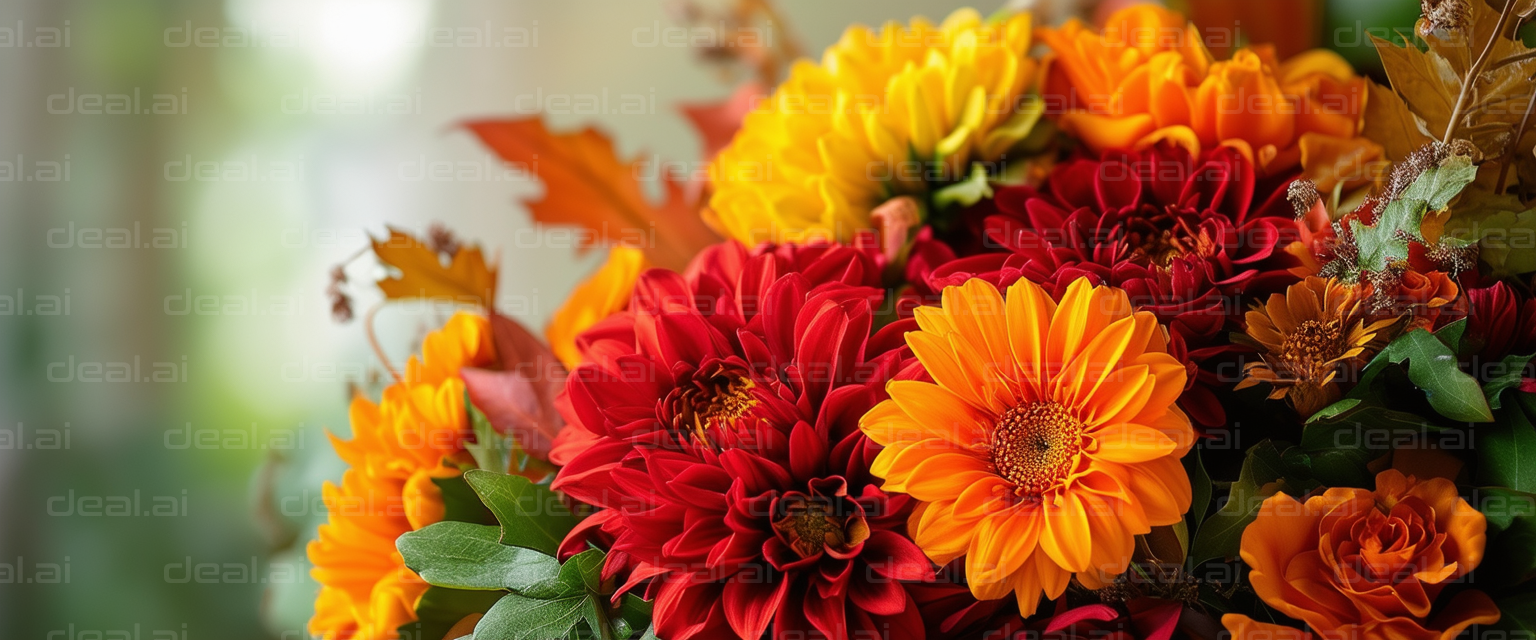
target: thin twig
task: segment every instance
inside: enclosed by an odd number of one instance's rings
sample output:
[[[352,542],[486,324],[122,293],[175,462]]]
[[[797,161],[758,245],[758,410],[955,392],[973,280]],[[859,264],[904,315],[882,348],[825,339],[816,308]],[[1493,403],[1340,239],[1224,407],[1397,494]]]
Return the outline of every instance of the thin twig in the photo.
[[[1493,62],[1489,67],[1489,72],[1505,66],[1536,58],[1536,50],[1532,50],[1524,53],[1509,56]]]
[[[1449,144],[1455,131],[1460,118],[1478,78],[1492,51],[1504,32],[1504,28],[1513,12],[1515,0],[1506,0],[1506,4],[1502,10],[1494,30],[1482,51],[1464,78],[1454,107],[1441,143]]]
[[[381,301],[373,306],[366,315],[364,323],[366,336],[377,358],[398,384],[404,382],[402,376],[391,363],[378,340],[374,327],[374,321],[377,314],[383,307],[385,303]]]

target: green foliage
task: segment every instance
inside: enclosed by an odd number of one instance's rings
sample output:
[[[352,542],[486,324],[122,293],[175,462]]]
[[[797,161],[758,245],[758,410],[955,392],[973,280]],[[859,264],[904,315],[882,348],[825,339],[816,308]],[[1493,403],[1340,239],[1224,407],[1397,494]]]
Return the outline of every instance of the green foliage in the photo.
[[[1497,558],[1498,562],[1485,562],[1478,571],[1478,581],[1494,588],[1509,586],[1525,582],[1536,576],[1536,494],[1499,487],[1483,487],[1476,491],[1477,506],[1487,519],[1487,545],[1484,558]]]
[[[404,535],[397,540],[397,546],[407,565],[430,584],[458,589],[498,590],[505,589],[521,592],[538,589],[559,577],[561,566],[554,557],[529,549],[499,543],[500,531],[498,527],[451,521],[443,521]]]
[[[1501,410],[1494,424],[1478,427],[1476,452],[1478,460],[1476,477],[1479,483],[1488,486],[1504,487],[1528,493],[1536,493],[1536,428],[1529,417],[1536,409],[1536,403],[1531,394],[1518,394],[1518,404]]]
[[[1299,465],[1304,459],[1297,458],[1289,447],[1285,453],[1272,441],[1266,440],[1249,449],[1237,481],[1233,482],[1226,502],[1200,526],[1191,548],[1190,556],[1194,565],[1216,558],[1232,558],[1238,555],[1243,531],[1256,517],[1263,500],[1283,490],[1298,495],[1317,486],[1317,482],[1311,479],[1309,470]]]
[[[1441,415],[1452,420],[1463,422],[1492,422],[1493,415],[1481,386],[1475,378],[1460,369],[1459,359],[1448,342],[1458,342],[1464,327],[1464,320],[1440,330],[1440,335],[1421,330],[1411,330],[1396,338],[1371,360],[1362,373],[1360,386],[1365,387],[1385,368],[1407,362],[1407,377],[1424,392],[1430,405]]]
[[[602,581],[603,552],[592,548],[560,563],[554,555],[559,543],[576,523],[575,517],[555,493],[522,477],[472,469],[464,475],[468,484],[479,495],[500,526],[446,520],[402,536],[396,543],[407,565],[433,586],[417,611],[422,620],[413,627],[425,634],[413,637],[441,637],[451,625],[470,613],[485,612],[473,631],[477,640],[542,640],[558,638],[631,638],[649,627],[651,604],[629,593],[612,606],[613,586]]]
[[[553,556],[565,534],[576,525],[577,519],[558,495],[541,485],[535,484],[527,478],[482,470],[472,470],[465,473],[465,478],[502,525],[500,543],[533,549]]]
[[[1351,271],[1379,272],[1406,261],[1410,243],[1425,243],[1422,231],[1425,215],[1431,212],[1443,210],[1456,195],[1476,178],[1477,168],[1466,156],[1450,155],[1440,165],[1427,168],[1395,199],[1389,201],[1372,225],[1365,225],[1357,220],[1350,220],[1351,231],[1358,253],[1357,263]],[[1459,244],[1466,244],[1459,240],[1449,240]]]
[[[477,613],[482,613],[494,605],[505,593],[500,591],[461,590],[434,586],[430,586],[418,602],[416,610],[418,620],[401,626],[398,630],[401,638],[439,639],[445,636],[453,626],[466,616]]]

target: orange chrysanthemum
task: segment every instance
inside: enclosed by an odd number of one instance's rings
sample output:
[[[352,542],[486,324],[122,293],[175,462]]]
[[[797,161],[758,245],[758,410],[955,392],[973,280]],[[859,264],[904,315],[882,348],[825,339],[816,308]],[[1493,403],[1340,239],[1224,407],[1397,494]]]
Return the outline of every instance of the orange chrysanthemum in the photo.
[[[1152,4],[1131,6],[1112,14],[1101,33],[1074,19],[1057,29],[1040,29],[1037,36],[1054,50],[1046,80],[1047,108],[1067,110],[1059,117],[1062,128],[1097,151],[1118,148],[1140,149],[1165,139],[1189,148],[1192,155],[1221,144],[1238,147],[1265,173],[1280,173],[1299,166],[1326,191],[1341,180],[1359,185],[1367,177],[1360,168],[1382,156],[1382,146],[1360,136],[1367,83],[1336,53],[1315,49],[1280,63],[1270,45],[1239,49],[1230,60],[1216,62],[1182,14]]]
[[[482,317],[459,312],[442,329],[425,337],[422,358],[411,357],[402,380],[386,388],[378,405],[360,396],[353,399],[349,414],[354,438],[349,441],[330,436],[337,453],[350,465],[339,486],[327,482],[322,489],[329,520],[307,546],[313,576],[322,586],[308,630],[328,640],[388,640],[396,637],[397,627],[415,620],[415,605],[427,585],[406,567],[394,544],[400,535],[443,519],[444,505],[433,479],[458,475],[459,469],[452,461],[474,464],[463,448],[469,431],[464,406],[465,386],[458,372],[462,366],[484,366],[495,360],[488,322]]]
[[[1125,570],[1132,556],[1134,536],[1179,521],[1191,503],[1191,485],[1179,460],[1196,439],[1188,418],[1174,404],[1186,382],[1186,367],[1167,353],[1165,332],[1150,312],[1134,312],[1125,292],[1077,280],[1057,304],[1037,285],[1024,279],[1008,288],[1007,297],[980,279],[943,290],[941,307],[919,307],[915,314],[921,330],[907,333],[906,341],[935,383],[911,380],[889,383],[890,398],[864,416],[860,428],[884,448],[871,467],[887,491],[907,492],[923,503],[908,524],[916,543],[935,561],[942,564],[964,555],[971,591],[981,599],[997,599],[1013,591],[1025,616],[1035,612],[1040,596],[1060,597],[1073,574],[1093,589]]]
[[[622,310],[627,306],[638,278],[647,265],[643,253],[638,249],[616,245],[610,251],[607,261],[597,272],[577,286],[551,319],[545,331],[551,350],[567,367],[573,369],[584,361],[576,342],[577,336],[598,322]]]
[[[1281,492],[1265,500],[1255,521],[1244,529],[1240,556],[1251,567],[1250,582],[1258,596],[1281,613],[1305,622],[1319,638],[1362,640],[1449,640],[1473,624],[1491,624],[1501,617],[1491,598],[1477,590],[1465,590],[1437,605],[1442,589],[1474,570],[1484,557],[1486,518],[1459,496],[1454,482],[1441,478],[1421,482],[1394,469],[1377,475],[1375,491],[1357,488],[1333,488],[1302,503]],[[1227,614],[1221,621],[1237,640],[1305,637],[1299,630],[1258,622],[1239,614]]]
[[[1341,370],[1354,366],[1366,359],[1378,333],[1393,325],[1394,318],[1370,320],[1363,308],[1363,293],[1360,287],[1314,276],[1289,287],[1285,294],[1273,294],[1267,303],[1246,312],[1247,336],[1263,354],[1263,361],[1247,364],[1244,378],[1235,388],[1243,389],[1265,381],[1272,385],[1271,399],[1285,399],[1305,418],[1342,397],[1335,380]]]

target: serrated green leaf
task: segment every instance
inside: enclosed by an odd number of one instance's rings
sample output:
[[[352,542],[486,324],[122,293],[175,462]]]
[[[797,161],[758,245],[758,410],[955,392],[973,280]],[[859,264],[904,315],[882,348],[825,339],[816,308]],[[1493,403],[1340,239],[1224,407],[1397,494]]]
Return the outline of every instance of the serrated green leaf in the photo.
[[[541,599],[555,599],[589,593],[601,593],[601,570],[604,560],[604,553],[592,548],[568,559],[565,563],[558,565],[558,578],[542,584],[536,589],[522,590],[523,595]]]
[[[431,585],[456,589],[487,590],[505,589],[520,592],[548,590],[558,581],[563,568],[554,557],[529,549],[500,544],[500,527],[449,521],[442,521],[403,535],[397,540],[397,546],[407,565]]]
[[[501,524],[501,543],[534,549],[549,555],[555,555],[561,541],[578,521],[558,495],[526,478],[482,470],[471,470],[465,473],[466,479]]]
[[[1424,202],[1428,210],[1437,211],[1445,209],[1454,198],[1468,185],[1476,179],[1477,168],[1468,157],[1453,155],[1448,157],[1438,166],[1427,169],[1401,193],[1401,199]]]
[[[1453,420],[1465,422],[1489,422],[1493,420],[1493,414],[1477,380],[1460,369],[1459,361],[1451,349],[1429,332],[1424,330],[1410,330],[1392,341],[1373,360],[1367,369],[1379,361],[1400,365],[1406,361],[1409,380],[1424,391],[1431,406],[1440,414]]]

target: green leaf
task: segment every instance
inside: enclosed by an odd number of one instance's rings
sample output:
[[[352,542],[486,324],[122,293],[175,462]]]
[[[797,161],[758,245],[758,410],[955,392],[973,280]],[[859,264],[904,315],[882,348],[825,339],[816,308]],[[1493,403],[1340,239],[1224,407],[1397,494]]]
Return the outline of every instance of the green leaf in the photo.
[[[1478,510],[1483,513],[1487,521],[1485,558],[1498,558],[1499,562],[1485,562],[1478,572],[1478,580],[1493,586],[1510,586],[1536,577],[1536,494],[1528,493],[1500,487],[1480,487],[1474,494]]]
[[[1407,260],[1409,244],[1413,242],[1424,243],[1422,228],[1425,215],[1430,212],[1443,210],[1462,190],[1476,178],[1477,170],[1468,157],[1453,155],[1445,158],[1440,165],[1426,169],[1395,199],[1388,202],[1372,225],[1364,225],[1358,220],[1350,220],[1350,230],[1359,253],[1354,269],[1375,272],[1387,270],[1391,265]]]
[[[1304,491],[1317,484],[1294,478],[1280,451],[1273,442],[1266,440],[1254,446],[1248,452],[1237,481],[1232,483],[1226,502],[1200,526],[1191,548],[1192,567],[1214,558],[1230,558],[1237,557],[1244,528],[1255,519],[1263,500],[1288,486],[1297,491]]]
[[[1475,449],[1478,460],[1476,477],[1479,484],[1503,487],[1529,493],[1536,493],[1536,430],[1527,415],[1531,403],[1522,398],[1521,406],[1513,406],[1500,411],[1497,419],[1492,425],[1478,426],[1476,433],[1477,445]]]
[[[578,521],[558,495],[526,478],[482,470],[471,470],[465,473],[465,478],[495,515],[502,528],[501,543],[538,550],[548,555],[555,555],[562,538],[576,525]]]
[[[986,168],[980,163],[972,165],[972,170],[967,179],[944,187],[934,192],[932,200],[936,208],[943,209],[953,206],[968,207],[983,199],[992,197],[993,193]]]
[[[397,540],[397,546],[407,565],[431,585],[460,589],[498,590],[506,589],[518,592],[547,591],[562,576],[563,568],[555,558],[529,549],[505,545],[499,542],[500,531],[498,527],[450,521],[442,521],[403,535]]]
[[[643,599],[631,593],[626,593],[620,602],[617,614],[613,619],[614,633],[615,638],[627,638],[633,635],[636,630],[646,629],[650,623],[652,615],[652,602]]]
[[[471,403],[467,390],[464,395],[464,401],[475,439],[474,443],[466,443],[465,448],[471,455],[480,469],[504,473],[511,469],[513,446],[510,439],[494,429],[486,415]]]
[[[604,553],[592,548],[570,558],[558,567],[558,576],[555,580],[539,585],[539,588],[526,590],[521,593],[530,597],[545,599],[554,599],[587,593],[601,593],[601,570],[604,560]]]
[[[1200,447],[1194,447],[1185,457],[1183,461],[1191,483],[1192,493],[1192,500],[1188,519],[1189,523],[1189,532],[1191,536],[1198,533],[1200,523],[1203,522],[1210,503],[1213,487],[1211,479],[1203,464],[1201,451]]]
[[[610,620],[606,606],[607,596],[602,592],[601,569],[605,555],[599,550],[591,549],[574,556],[558,567],[558,577],[545,580],[530,588],[504,596],[486,615],[476,627],[475,638],[482,640],[513,640],[582,637],[580,623],[584,623],[592,636],[615,637],[616,624]],[[625,621],[623,637],[627,637],[635,626]]]
[[[1536,632],[1536,593],[1527,592],[1501,598],[1495,602],[1501,614],[1500,620],[1491,627],[1509,632],[1506,637],[1514,638],[1521,637],[1529,637]]]
[[[474,638],[478,640],[548,640],[572,637],[578,622],[588,613],[587,609],[592,599],[585,595],[549,600],[530,598],[509,593],[500,599],[485,615],[475,627]]]
[[[470,614],[486,612],[503,596],[505,592],[476,590],[461,590],[432,586],[423,593],[416,606],[417,620],[398,627],[400,638],[417,638],[428,640],[443,638],[455,624]]]
[[[444,520],[485,524],[497,524],[494,515],[483,503],[479,497],[461,475],[449,477],[435,477],[431,480],[438,489],[445,507]]]
[[[1517,356],[1511,355],[1505,357],[1500,363],[1497,371],[1502,373],[1489,379],[1483,386],[1484,395],[1491,409],[1498,410],[1502,408],[1502,393],[1510,389],[1517,388],[1522,382],[1525,367],[1535,355]]]
[[[1468,156],[1452,155],[1446,157],[1439,166],[1428,168],[1403,191],[1400,198],[1404,200],[1422,201],[1431,210],[1437,211],[1445,209],[1458,194],[1477,178],[1477,168]]]
[[[1379,362],[1398,364],[1408,361],[1408,379],[1424,391],[1431,406],[1440,414],[1453,420],[1468,422],[1491,422],[1494,418],[1477,380],[1460,369],[1459,360],[1448,346],[1428,331],[1411,330],[1392,341],[1367,366],[1367,370]]]

